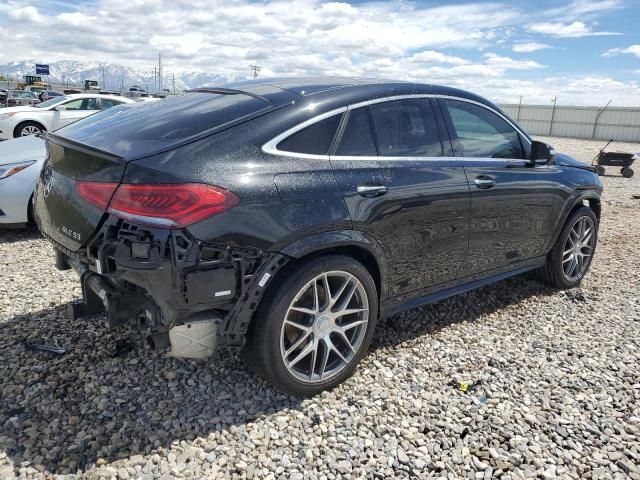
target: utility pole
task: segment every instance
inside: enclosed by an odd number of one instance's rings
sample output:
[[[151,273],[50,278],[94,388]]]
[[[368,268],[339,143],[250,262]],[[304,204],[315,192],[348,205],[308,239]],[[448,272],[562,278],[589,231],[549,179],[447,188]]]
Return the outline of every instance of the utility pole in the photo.
[[[176,93],[175,86],[175,74],[172,74],[173,90],[173,95],[177,94]]]
[[[154,65],[154,91],[157,91],[156,76],[156,68]]]
[[[256,79],[261,69],[261,67],[256,65],[250,65],[250,68],[253,74],[253,78]]]
[[[104,65],[103,64],[102,68],[103,86],[102,88],[105,90],[106,90],[105,71]]]
[[[159,52],[158,55],[158,92],[162,92],[163,85],[162,84],[162,65],[161,52]]]

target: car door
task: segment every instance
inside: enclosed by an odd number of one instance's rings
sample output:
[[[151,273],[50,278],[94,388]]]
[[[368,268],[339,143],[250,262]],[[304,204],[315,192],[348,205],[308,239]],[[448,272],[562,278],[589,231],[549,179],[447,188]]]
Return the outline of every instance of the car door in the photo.
[[[443,155],[451,153],[444,149],[439,136],[445,127],[434,103],[430,99],[414,97],[387,101],[380,101],[347,111],[330,157],[335,176],[342,191],[353,222],[354,229],[364,231],[379,242],[386,253],[389,277],[387,297],[412,296],[419,296],[418,292],[456,277],[466,256],[468,237],[469,187],[461,162]]]
[[[469,252],[464,268],[465,272],[472,274],[499,268],[505,269],[508,265],[543,255],[543,249],[550,232],[554,197],[557,186],[558,169],[552,165],[535,165],[527,159],[530,151],[530,141],[522,134],[502,115],[485,105],[461,99],[439,99],[449,132],[455,156],[463,162],[471,190],[471,200],[469,242]]]
[[[53,126],[52,130],[56,130],[98,111],[99,107],[97,99],[93,97],[86,98],[74,99],[67,102],[63,103],[64,109],[57,110],[58,107],[54,108],[53,122]]]

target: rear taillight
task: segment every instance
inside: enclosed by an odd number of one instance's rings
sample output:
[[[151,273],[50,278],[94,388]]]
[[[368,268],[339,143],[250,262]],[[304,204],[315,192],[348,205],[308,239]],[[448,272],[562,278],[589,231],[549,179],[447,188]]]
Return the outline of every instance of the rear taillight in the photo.
[[[89,203],[103,210],[106,210],[109,204],[111,198],[118,185],[117,183],[80,182],[77,182],[77,189],[80,196],[82,198]]]
[[[237,205],[239,199],[235,194],[219,187],[201,184],[154,184],[150,185],[130,184],[122,184],[115,189],[114,195],[109,195],[110,201],[104,202],[110,187],[115,184],[107,183],[85,182],[78,182],[78,191],[81,197],[90,203],[117,216],[139,223],[164,228],[179,228],[196,223]]]

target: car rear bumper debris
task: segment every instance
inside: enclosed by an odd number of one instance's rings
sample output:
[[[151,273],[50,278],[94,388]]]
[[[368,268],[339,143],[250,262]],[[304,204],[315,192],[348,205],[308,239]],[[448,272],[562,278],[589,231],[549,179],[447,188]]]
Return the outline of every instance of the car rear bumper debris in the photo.
[[[133,322],[147,337],[151,346],[163,348],[171,344],[171,355],[179,357],[202,358],[214,354],[236,355],[243,346],[249,323],[269,281],[288,260],[286,256],[251,248],[241,248],[203,242],[196,239],[186,230],[166,230],[138,226],[110,217],[85,248],[76,252],[70,251],[45,234],[56,250],[56,267],[61,270],[73,268],[80,277],[84,301],[70,305],[70,314],[75,318],[103,313],[110,328]]]

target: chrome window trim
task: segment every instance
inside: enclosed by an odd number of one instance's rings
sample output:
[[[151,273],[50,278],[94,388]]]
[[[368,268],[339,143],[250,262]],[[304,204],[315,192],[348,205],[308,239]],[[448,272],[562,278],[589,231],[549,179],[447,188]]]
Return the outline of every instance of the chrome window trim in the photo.
[[[358,156],[320,155],[290,152],[277,149],[277,145],[282,141],[297,132],[313,124],[335,115],[359,108],[385,102],[408,99],[433,98],[438,98],[462,101],[483,107],[500,117],[516,131],[520,134],[523,139],[531,145],[531,141],[523,131],[506,116],[489,106],[477,101],[460,97],[438,94],[407,94],[379,98],[360,102],[326,112],[303,122],[285,131],[266,143],[262,147],[263,152],[274,155],[309,159],[328,160],[394,160],[438,160],[442,161],[450,159],[472,159],[476,160],[483,157],[401,157],[375,156]]]
[[[312,159],[321,159],[328,160],[330,155],[321,155],[300,153],[278,150],[277,145],[286,138],[309,126],[332,116],[342,114],[349,108],[345,106],[330,111],[307,120],[291,128],[280,134],[262,146],[262,150],[266,153],[281,156]]]

